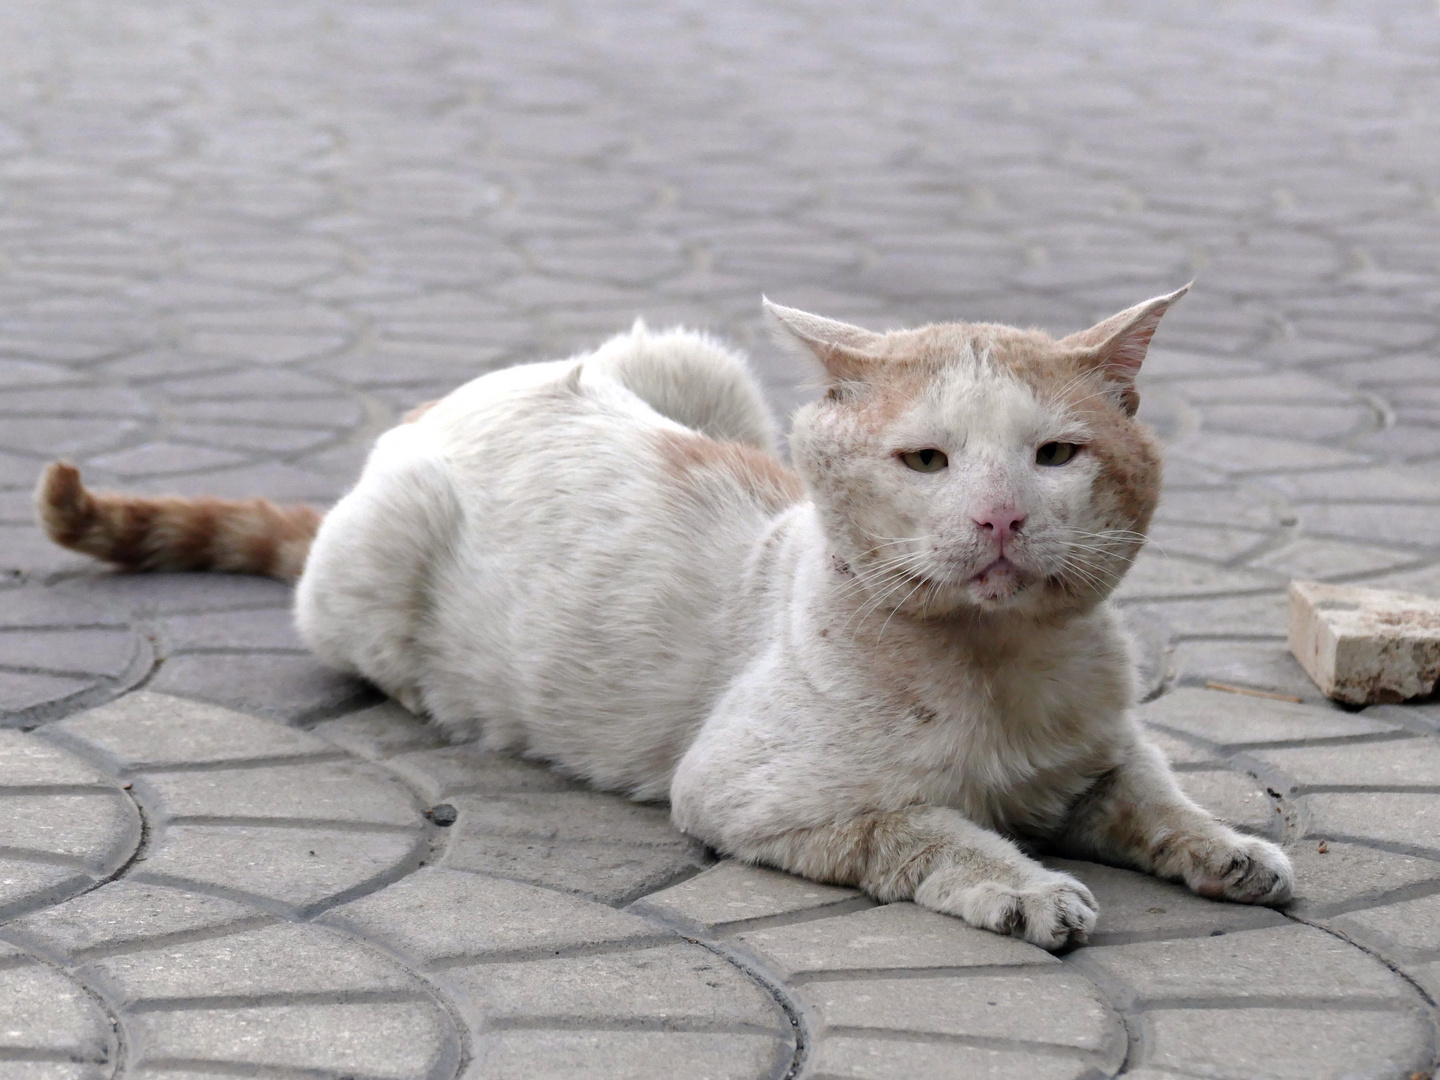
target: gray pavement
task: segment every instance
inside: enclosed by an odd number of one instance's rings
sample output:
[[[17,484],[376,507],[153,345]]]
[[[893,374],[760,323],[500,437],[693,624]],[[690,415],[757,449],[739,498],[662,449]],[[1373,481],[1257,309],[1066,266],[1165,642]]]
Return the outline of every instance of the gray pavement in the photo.
[[[0,10],[0,935],[0,1078],[752,1078],[1429,1077],[1436,1060],[1440,942],[1440,705],[1331,708],[1284,651],[1283,585],[1293,576],[1440,592],[1440,13],[1418,2],[937,3],[443,2],[9,0]],[[759,332],[758,295],[878,327],[960,317],[1074,328],[1196,276],[1199,284],[1164,324],[1147,368],[1144,411],[1168,442],[1168,483],[1152,546],[1121,589],[1152,697],[1141,712],[1195,797],[1241,827],[1283,840],[1298,865],[1300,898],[1284,913],[1215,904],[1127,872],[1075,865],[1104,907],[1094,943],[1060,958],[929,913],[714,859],[668,829],[663,811],[583,790],[538,767],[456,746],[307,657],[289,629],[284,586],[248,579],[110,576],[45,543],[29,520],[29,491],[41,463],[64,454],[104,486],[333,501],[375,437],[405,409],[492,367],[581,349],[643,316],[711,328],[751,348],[782,410],[807,392]],[[1204,689],[1210,681],[1302,699],[1296,702]],[[458,812],[448,829],[426,815],[442,802]]]

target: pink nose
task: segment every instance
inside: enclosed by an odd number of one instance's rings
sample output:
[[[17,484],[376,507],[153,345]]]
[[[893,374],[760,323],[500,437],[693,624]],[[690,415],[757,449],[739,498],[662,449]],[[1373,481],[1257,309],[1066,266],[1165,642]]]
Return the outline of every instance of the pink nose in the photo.
[[[1003,508],[990,511],[973,519],[981,530],[989,534],[1001,546],[1015,534],[1019,532],[1027,516],[1013,508]]]

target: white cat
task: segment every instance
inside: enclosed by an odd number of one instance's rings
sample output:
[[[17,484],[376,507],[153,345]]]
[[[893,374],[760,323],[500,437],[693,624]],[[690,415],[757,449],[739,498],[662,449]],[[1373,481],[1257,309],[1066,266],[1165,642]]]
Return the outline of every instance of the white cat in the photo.
[[[1016,843],[1156,873],[1212,897],[1277,905],[1289,898],[1293,871],[1278,846],[1227,828],[1181,793],[1166,763],[1127,714],[1135,693],[1131,657],[1106,599],[1141,546],[1161,487],[1157,444],[1137,420],[1135,378],[1159,319],[1183,288],[1064,339],[992,324],[951,324],[880,334],[766,303],[779,334],[824,365],[829,391],[795,415],[790,441],[797,473],[774,457],[773,425],[742,358],[694,332],[632,330],[585,357],[499,370],[465,385],[380,438],[355,489],[324,517],[304,558],[305,514],[262,504],[91,496],[68,465],[51,466],[38,492],[43,521],[57,541],[137,568],[216,567],[291,575],[304,559],[295,603],[301,635],[325,662],[360,674],[452,733],[549,761],[602,787],[672,803],[675,825],[729,855],[918,904],[1053,949],[1086,939],[1097,910],[1086,886],[1029,858]]]

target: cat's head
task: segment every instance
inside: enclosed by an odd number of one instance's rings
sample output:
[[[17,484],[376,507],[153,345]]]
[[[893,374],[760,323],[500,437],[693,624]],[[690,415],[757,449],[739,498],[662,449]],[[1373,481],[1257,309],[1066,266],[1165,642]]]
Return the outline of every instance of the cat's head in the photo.
[[[795,462],[816,501],[840,574],[854,574],[875,607],[937,617],[964,609],[1049,614],[1088,608],[1113,590],[1140,549],[1160,493],[1162,464],[1154,435],[1134,417],[1139,404],[1135,380],[1159,319],[1189,286],[1121,312],[1087,330],[1057,340],[1039,330],[957,322],[881,334],[765,302],[779,336],[817,356],[829,377],[826,396],[796,412],[790,441]]]

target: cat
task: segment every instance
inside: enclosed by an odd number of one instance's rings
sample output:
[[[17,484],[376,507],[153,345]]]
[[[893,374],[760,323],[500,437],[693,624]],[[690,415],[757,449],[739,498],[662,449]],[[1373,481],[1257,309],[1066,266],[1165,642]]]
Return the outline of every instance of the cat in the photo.
[[[1181,793],[1165,760],[1128,713],[1136,694],[1132,660],[1108,597],[1141,547],[1160,492],[1161,462],[1155,438],[1137,418],[1136,377],[1161,317],[1188,285],[1064,338],[993,324],[950,323],[881,334],[763,301],[776,336],[824,373],[825,395],[793,416],[790,468],[777,456],[775,426],[743,357],[699,333],[635,328],[585,356],[494,371],[417,410],[379,439],[356,486],[329,513],[252,503],[91,495],[70,465],[50,465],[36,492],[41,522],[56,542],[135,569],[221,569],[297,579],[294,616],[303,639],[326,664],[357,673],[452,734],[548,761],[570,774],[641,800],[669,799],[675,826],[729,856],[933,909],[1052,950],[1085,942],[1098,908],[1085,884],[1027,855],[1031,848],[1153,873],[1213,898],[1278,906],[1290,897],[1294,873],[1280,847],[1224,825]]]

